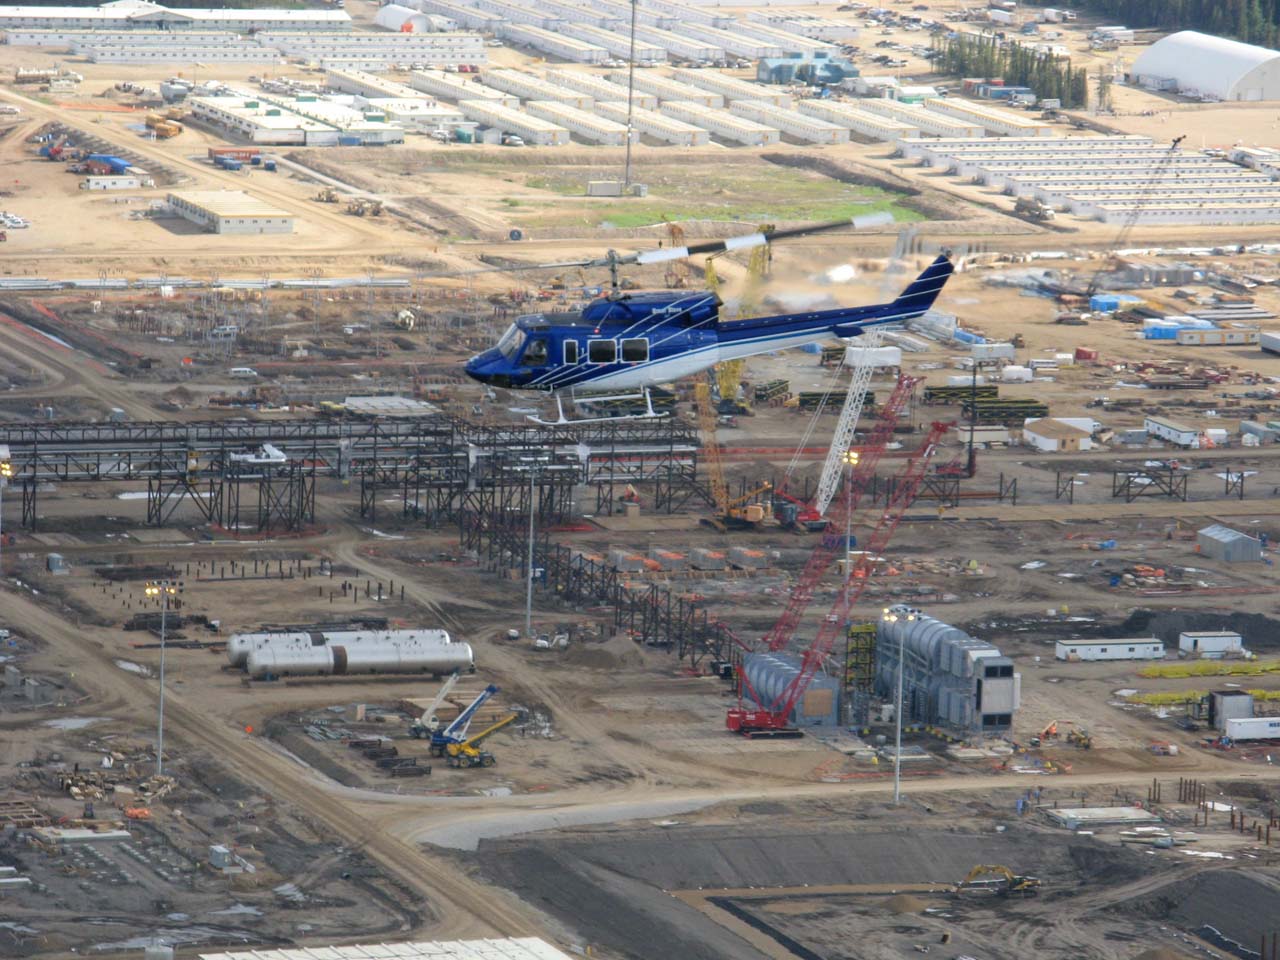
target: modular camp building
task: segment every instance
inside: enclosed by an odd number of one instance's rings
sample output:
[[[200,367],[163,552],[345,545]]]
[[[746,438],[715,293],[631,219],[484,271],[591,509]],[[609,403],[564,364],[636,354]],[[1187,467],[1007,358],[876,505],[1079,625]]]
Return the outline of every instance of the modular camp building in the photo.
[[[693,69],[678,69],[673,72],[673,78],[677,81],[721,95],[728,102],[742,100],[763,101],[779,107],[789,108],[792,104],[789,95],[767,85],[752,81],[747,81],[715,70]]]
[[[627,128],[625,124],[558,101],[548,101],[530,100],[525,105],[525,109],[530,115],[562,126],[583,140],[609,146],[624,146],[627,139]]]
[[[853,133],[866,138],[884,141],[893,141],[918,138],[920,134],[919,128],[905,121],[860,109],[848,102],[813,99],[798,100],[796,107],[800,113],[820,118],[847,128]]]
[[[1154,638],[1136,639],[1071,640],[1055,642],[1055,656],[1057,660],[1072,661],[1137,660],[1162,659],[1165,655],[1165,646],[1163,642]]]
[[[1181,447],[1194,448],[1199,446],[1199,431],[1181,422],[1161,417],[1145,417],[1144,422],[1144,428],[1149,435]]]
[[[217,9],[191,8],[170,8],[145,0],[114,0],[97,6],[0,6],[0,30],[27,28],[95,30],[164,30],[178,32],[190,30],[223,30],[243,34],[264,30],[331,31],[351,29],[351,19],[343,9],[295,9],[230,7]]]
[[[754,100],[735,100],[727,105],[730,113],[774,128],[797,139],[820,144],[836,144],[849,142],[849,129],[834,123],[767,102]]]
[[[516,109],[499,105],[490,101],[470,100],[460,100],[457,106],[466,118],[496,129],[504,133],[518,135],[529,144],[549,146],[567,145],[570,141],[569,131],[563,127]]]
[[[626,88],[595,74],[571,70],[547,70],[544,75],[547,81],[559,87],[578,91],[590,97],[597,102],[627,102],[628,94]],[[632,97],[632,104],[643,109],[656,109],[658,102],[655,96],[637,91]]]
[[[538,27],[526,24],[508,23],[498,29],[497,34],[508,42],[529,47],[574,62],[596,64],[604,62],[609,55],[606,49],[598,45],[569,36],[562,32],[554,32]]]
[[[249,235],[254,234],[285,234],[293,232],[294,218],[292,214],[278,209],[242,191],[228,190],[207,190],[203,191],[176,191],[168,193],[167,204],[174,213],[217,234]]]
[[[707,42],[675,33],[653,25],[638,25],[636,31],[637,40],[661,48],[671,55],[688,60],[712,63],[725,59],[725,50]]]
[[[522,100],[554,101],[564,103],[581,110],[589,110],[593,102],[592,97],[575,90],[564,88],[534,75],[511,69],[493,69],[485,72],[483,78],[485,85],[518,97]]]
[[[668,101],[660,104],[660,112],[676,119],[700,126],[714,134],[719,138],[749,146],[762,146],[776,144],[781,139],[778,129],[720,110],[707,107],[700,103],[684,101]]]
[[[694,103],[704,107],[721,108],[724,103],[724,97],[720,94],[709,91],[681,82],[649,73],[638,72],[634,78],[634,87],[657,97],[660,102],[675,101]],[[628,74],[624,71],[609,73],[609,80],[625,87],[628,83]]]
[[[681,146],[704,146],[710,142],[710,134],[706,129],[691,123],[653,111],[637,107],[630,112],[633,130],[653,139]],[[625,125],[629,116],[626,102],[596,101],[594,109],[597,114]]]

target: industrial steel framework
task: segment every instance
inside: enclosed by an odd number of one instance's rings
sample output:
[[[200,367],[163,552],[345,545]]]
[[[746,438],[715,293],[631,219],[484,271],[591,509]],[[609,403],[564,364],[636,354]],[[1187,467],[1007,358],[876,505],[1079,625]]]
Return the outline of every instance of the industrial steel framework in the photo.
[[[1114,471],[1112,475],[1112,498],[1124,498],[1126,502],[1131,503],[1139,497],[1167,497],[1185,502],[1188,498],[1187,488],[1188,474],[1180,470],[1172,468],[1147,468],[1135,470]]]
[[[400,497],[403,515],[419,517],[431,525],[456,521],[465,509],[486,510],[490,497],[500,504],[522,495],[505,489],[522,485],[512,468],[529,463],[549,464],[554,471],[573,470],[576,482],[595,485],[597,503],[610,506],[618,484],[645,482],[654,485],[654,509],[672,512],[705,492],[697,479],[698,438],[693,427],[671,418],[654,421],[625,420],[550,426],[486,426],[439,414],[407,420],[307,420],[256,422],[45,424],[0,429],[0,443],[9,443],[14,482],[21,487],[23,525],[34,529],[38,516],[38,496],[41,484],[116,481],[147,484],[147,523],[168,524],[183,503],[193,504],[206,522],[230,528],[244,527],[241,506],[256,497],[256,528],[297,530],[314,521],[317,478],[358,479],[361,516],[375,520],[380,496],[389,489]],[[560,516],[567,516],[572,490],[560,483],[556,495]],[[267,443],[285,455],[282,462],[266,462],[254,456]]]

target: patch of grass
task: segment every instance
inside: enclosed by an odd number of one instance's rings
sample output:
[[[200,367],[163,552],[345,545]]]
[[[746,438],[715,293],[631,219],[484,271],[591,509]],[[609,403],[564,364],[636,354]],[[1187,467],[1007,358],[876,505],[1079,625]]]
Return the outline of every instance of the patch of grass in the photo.
[[[1208,694],[1206,690],[1186,690],[1184,691],[1162,691],[1136,694],[1127,698],[1128,702],[1152,706],[1171,706],[1200,701]],[[1273,701],[1280,700],[1280,690],[1272,690],[1253,689],[1244,691],[1259,701]]]
[[[1198,660],[1148,666],[1139,671],[1139,676],[1147,678],[1180,678],[1210,676],[1253,676],[1276,672],[1280,672],[1280,660],[1258,661],[1233,661]]]

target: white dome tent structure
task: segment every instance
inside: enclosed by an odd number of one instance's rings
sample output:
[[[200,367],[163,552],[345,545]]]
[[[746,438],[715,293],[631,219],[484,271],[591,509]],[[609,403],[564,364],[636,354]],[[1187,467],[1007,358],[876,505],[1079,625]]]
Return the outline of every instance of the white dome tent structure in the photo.
[[[1280,99],[1280,51],[1252,45],[1193,31],[1182,31],[1162,38],[1136,58],[1129,76],[1133,83],[1157,89],[1174,89],[1183,94],[1226,101],[1259,101]]]

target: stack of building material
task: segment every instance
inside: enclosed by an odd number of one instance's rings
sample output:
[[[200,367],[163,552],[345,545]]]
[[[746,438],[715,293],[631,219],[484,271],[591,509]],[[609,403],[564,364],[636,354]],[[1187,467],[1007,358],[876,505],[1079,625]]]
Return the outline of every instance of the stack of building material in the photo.
[[[662,570],[670,572],[684,570],[688,565],[688,558],[685,554],[656,547],[651,547],[649,553],[650,560],[656,561]]]
[[[689,563],[693,569],[705,571],[722,571],[728,569],[728,561],[725,553],[705,548],[695,548],[691,551]]]
[[[614,569],[620,572],[639,572],[645,569],[645,557],[626,548],[614,547],[609,550],[609,562]]]
[[[748,570],[757,570],[766,568],[768,564],[768,559],[765,552],[745,547],[735,547],[730,548],[729,555],[729,561],[731,565],[739,569]]]

